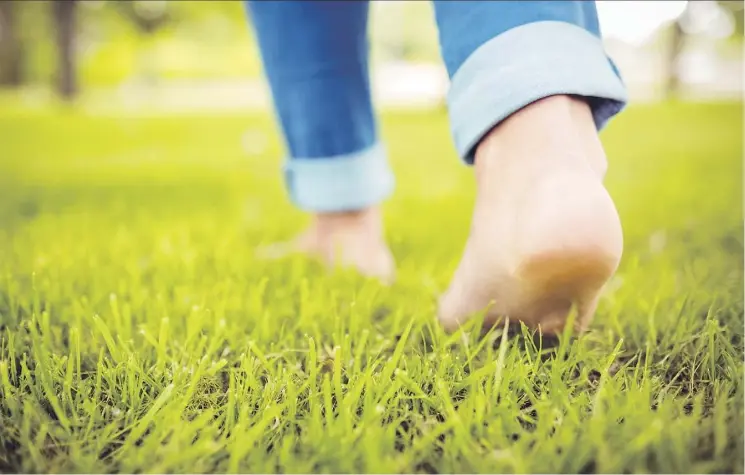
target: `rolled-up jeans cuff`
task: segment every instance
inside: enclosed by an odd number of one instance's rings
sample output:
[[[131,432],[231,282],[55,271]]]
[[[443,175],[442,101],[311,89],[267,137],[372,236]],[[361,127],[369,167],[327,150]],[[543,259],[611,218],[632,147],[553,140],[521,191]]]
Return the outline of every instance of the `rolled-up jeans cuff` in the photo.
[[[299,208],[314,212],[337,212],[363,209],[380,203],[391,194],[394,188],[395,180],[389,165],[385,148],[379,142],[371,147],[359,152],[331,157],[311,158],[294,158],[286,161],[284,170],[287,189],[291,199]]]
[[[473,163],[476,145],[493,127],[513,113],[531,103],[546,97],[562,94],[587,97],[591,107],[596,125],[600,129],[608,120],[622,109],[628,100],[625,86],[604,50],[602,40],[586,30],[570,23],[555,21],[540,21],[516,27],[488,41],[474,51],[454,75],[448,95],[451,130],[457,150],[467,164]]]

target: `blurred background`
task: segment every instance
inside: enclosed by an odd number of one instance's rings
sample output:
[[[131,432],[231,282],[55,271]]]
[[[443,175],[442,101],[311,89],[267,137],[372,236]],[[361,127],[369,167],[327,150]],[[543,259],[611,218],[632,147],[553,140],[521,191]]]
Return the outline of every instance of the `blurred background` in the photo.
[[[107,114],[148,111],[245,110],[269,108],[269,94],[261,76],[261,65],[241,1],[177,1],[155,0],[127,1],[26,1],[0,1],[0,103],[3,107],[42,108],[61,102],[73,102],[81,109]],[[598,9],[608,51],[623,73],[633,101],[690,100],[716,100],[741,97],[742,88],[743,1],[599,1]],[[372,2],[371,16],[372,65],[374,92],[380,107],[426,108],[443,106],[448,80],[439,59],[436,32],[429,1]]]

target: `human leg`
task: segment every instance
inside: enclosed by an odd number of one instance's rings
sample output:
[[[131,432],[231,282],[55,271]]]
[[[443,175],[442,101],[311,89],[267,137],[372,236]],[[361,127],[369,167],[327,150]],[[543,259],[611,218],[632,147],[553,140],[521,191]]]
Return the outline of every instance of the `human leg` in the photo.
[[[260,49],[266,75],[272,92],[275,108],[285,139],[289,157],[285,165],[285,179],[289,195],[295,204],[313,215],[311,228],[290,244],[272,247],[269,254],[280,255],[290,250],[298,250],[321,255],[327,262],[355,266],[366,274],[388,278],[393,272],[392,259],[383,239],[383,226],[378,206],[392,191],[395,182],[383,147],[379,140],[371,99],[368,71],[367,2],[302,1],[292,2],[246,1]]]
[[[562,329],[572,304],[578,309],[577,328],[584,328],[593,315],[601,289],[614,272],[622,254],[622,232],[616,209],[602,182],[607,165],[597,132],[626,102],[626,92],[615,68],[603,51],[594,3],[581,1],[545,2],[508,2],[434,1],[442,52],[452,83],[448,99],[451,127],[457,150],[466,163],[475,165],[477,192],[470,235],[460,263],[448,290],[440,300],[439,318],[450,330],[465,322],[471,314],[487,308],[486,323],[494,323],[503,315],[551,334]]]

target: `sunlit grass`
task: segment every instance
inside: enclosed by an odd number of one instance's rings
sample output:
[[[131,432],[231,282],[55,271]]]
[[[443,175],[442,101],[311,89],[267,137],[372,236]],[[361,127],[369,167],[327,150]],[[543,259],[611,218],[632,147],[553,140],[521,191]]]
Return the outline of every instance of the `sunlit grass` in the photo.
[[[517,336],[469,331],[446,335],[434,322],[435,302],[456,264],[467,232],[473,191],[472,174],[455,159],[443,114],[384,115],[383,128],[398,177],[397,193],[385,208],[389,239],[399,264],[398,282],[389,289],[346,272],[327,274],[316,263],[298,259],[273,264],[254,259],[255,246],[291,235],[302,227],[306,218],[287,203],[280,181],[280,144],[269,117],[225,117],[101,118],[69,113],[0,115],[0,470],[32,472],[415,472],[743,472],[743,270],[741,105],[674,105],[633,107],[614,122],[604,136],[611,164],[607,182],[624,221],[626,252],[617,278],[610,284],[590,332],[578,340],[563,339],[552,354]]]

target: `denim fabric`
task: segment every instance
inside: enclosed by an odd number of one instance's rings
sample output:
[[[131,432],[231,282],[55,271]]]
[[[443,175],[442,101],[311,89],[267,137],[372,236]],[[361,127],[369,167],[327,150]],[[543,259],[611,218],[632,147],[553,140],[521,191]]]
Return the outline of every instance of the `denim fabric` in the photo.
[[[289,155],[284,169],[289,195],[300,208],[320,212],[358,209],[381,202],[394,190],[394,179],[378,134],[370,93],[367,28],[369,3],[364,1],[283,1],[251,0],[246,1]],[[472,163],[475,147],[487,132],[510,114],[539,99],[560,93],[586,97],[591,107],[599,129],[627,102],[626,90],[615,66],[604,53],[594,1],[434,1],[434,8],[442,56],[451,80],[448,101],[451,130],[458,155],[468,164]]]

